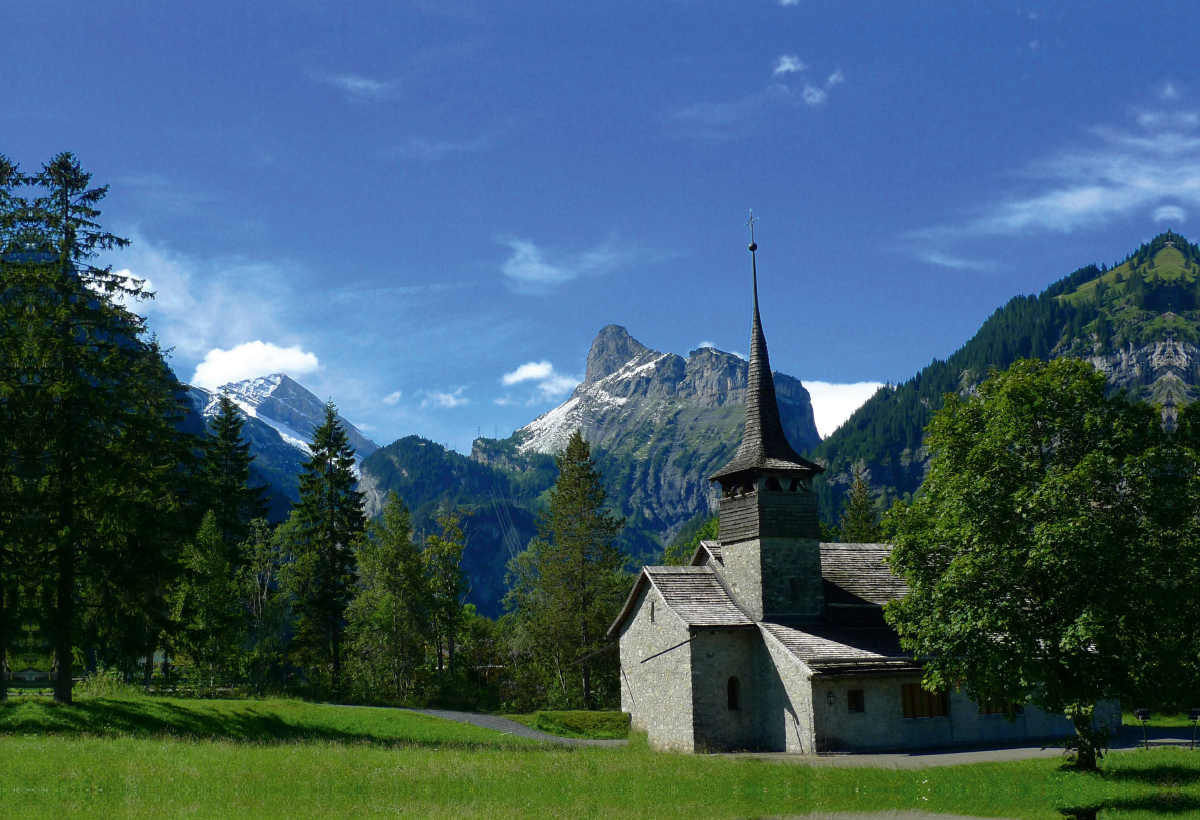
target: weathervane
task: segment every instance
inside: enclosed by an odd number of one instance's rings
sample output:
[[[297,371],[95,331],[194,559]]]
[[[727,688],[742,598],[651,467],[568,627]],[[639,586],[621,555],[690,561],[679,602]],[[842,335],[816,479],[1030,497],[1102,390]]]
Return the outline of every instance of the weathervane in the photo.
[[[753,214],[752,208],[750,211],[749,221],[745,225],[750,228],[751,234],[751,241],[749,249],[752,253],[758,248],[754,240],[754,225],[758,220]]]

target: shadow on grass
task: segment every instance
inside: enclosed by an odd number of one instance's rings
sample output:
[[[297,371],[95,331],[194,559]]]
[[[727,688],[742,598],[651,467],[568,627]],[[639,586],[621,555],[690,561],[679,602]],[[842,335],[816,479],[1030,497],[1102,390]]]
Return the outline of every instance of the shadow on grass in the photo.
[[[443,739],[435,737],[391,736],[346,730],[305,719],[291,722],[269,707],[241,706],[234,708],[207,707],[203,701],[194,707],[158,700],[128,700],[88,699],[71,704],[37,703],[31,711],[28,704],[12,703],[0,706],[0,734],[27,734],[77,736],[169,737],[190,740],[227,740],[267,744],[308,741],[348,744],[367,744],[384,747],[525,749],[536,748],[498,738],[494,741]]]
[[[1165,792],[1158,795],[1131,799],[1112,799],[1095,805],[1059,808],[1058,812],[1065,818],[1072,820],[1104,820],[1120,816],[1120,813],[1140,814],[1154,816],[1172,816],[1200,812],[1200,799],[1172,792]]]

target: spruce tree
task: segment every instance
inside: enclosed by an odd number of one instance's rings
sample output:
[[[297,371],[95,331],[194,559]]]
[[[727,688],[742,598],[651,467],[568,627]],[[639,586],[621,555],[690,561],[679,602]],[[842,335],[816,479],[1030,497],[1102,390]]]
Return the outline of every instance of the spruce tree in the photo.
[[[203,509],[214,512],[217,528],[221,534],[225,558],[236,568],[241,566],[245,559],[239,555],[238,546],[246,540],[250,532],[251,522],[266,515],[263,493],[265,488],[249,486],[251,476],[250,465],[254,458],[249,452],[250,446],[243,438],[242,433],[245,421],[236,403],[226,393],[218,397],[217,413],[209,422],[209,433],[202,444],[203,458],[200,470],[200,490]]]
[[[589,709],[615,700],[618,690],[616,654],[606,640],[606,631],[616,616],[628,584],[625,554],[613,543],[625,523],[606,509],[607,498],[587,442],[577,430],[556,460],[559,474],[547,505],[538,518],[539,535],[509,565],[512,587],[505,600],[509,610],[513,610],[526,642],[558,692],[557,700]]]
[[[238,589],[229,563],[225,556],[224,539],[214,512],[209,510],[205,515],[197,535],[185,545],[181,559],[182,570],[180,582],[171,595],[172,614],[179,627],[177,647],[191,662],[194,677],[210,688],[224,680],[232,667],[236,650],[238,628],[242,619]]]
[[[861,467],[856,465],[853,469],[851,485],[844,501],[839,526],[841,540],[850,543],[876,543],[883,540],[883,534],[878,522],[875,500],[872,494],[870,484]]]
[[[342,644],[346,609],[353,595],[356,567],[355,553],[364,534],[366,522],[361,493],[355,491],[354,452],[338,419],[334,405],[331,401],[326,404],[324,422],[314,430],[310,459],[304,463],[300,478],[299,499],[290,517],[294,520],[291,566],[287,577],[295,618],[295,642],[301,660],[307,663],[310,675],[319,668],[327,669],[334,694],[340,691]]]

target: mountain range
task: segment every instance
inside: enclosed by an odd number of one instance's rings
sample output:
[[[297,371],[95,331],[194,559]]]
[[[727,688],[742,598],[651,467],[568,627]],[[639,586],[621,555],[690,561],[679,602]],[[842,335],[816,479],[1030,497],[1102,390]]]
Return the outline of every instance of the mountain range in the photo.
[[[417,532],[430,531],[439,508],[450,504],[465,513],[468,544],[463,563],[471,588],[468,598],[483,614],[498,615],[505,590],[505,563],[536,534],[536,517],[557,474],[553,458],[576,428],[590,441],[612,505],[627,521],[621,544],[636,561],[653,562],[672,538],[715,510],[716,497],[706,479],[733,455],[741,436],[748,364],[735,355],[706,347],[682,356],[648,349],[618,325],[609,325],[600,330],[589,351],[585,378],[564,402],[503,439],[478,438],[467,456],[415,435],[380,448],[343,418],[360,460],[360,482],[370,515],[378,515],[389,492],[395,492],[409,505]],[[971,339],[945,360],[936,360],[905,382],[882,388],[823,442],[817,434],[808,393],[797,378],[774,373],[784,430],[794,449],[828,468],[815,484],[824,521],[834,524],[854,466],[864,469],[882,509],[918,490],[928,462],[922,431],[949,392],[969,395],[992,368],[1005,368],[1018,358],[1082,357],[1106,373],[1112,388],[1161,405],[1168,425],[1177,407],[1196,398],[1200,383],[1200,248],[1169,232],[1147,242],[1112,267],[1088,265],[1055,282],[1039,294],[1015,297],[994,313]],[[272,486],[275,516],[280,517],[295,497],[296,474],[307,455],[306,442],[323,415],[324,404],[289,377],[279,374],[224,386],[247,414],[245,433],[255,455],[254,473]],[[192,387],[189,394],[200,419],[212,414],[217,394]]]

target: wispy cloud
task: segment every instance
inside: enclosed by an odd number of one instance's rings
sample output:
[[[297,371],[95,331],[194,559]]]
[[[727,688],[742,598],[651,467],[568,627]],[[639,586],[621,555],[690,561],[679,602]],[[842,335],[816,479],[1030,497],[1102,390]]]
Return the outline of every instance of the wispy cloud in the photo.
[[[393,406],[397,404],[402,397],[403,393],[400,389],[387,395],[381,400],[383,405]]]
[[[487,135],[472,139],[456,141],[430,140],[418,137],[410,138],[391,151],[396,156],[402,159],[424,162],[435,162],[456,154],[464,154],[475,153],[488,147],[493,139]]]
[[[633,258],[634,250],[620,248],[610,243],[577,253],[550,254],[531,241],[513,238],[504,241],[512,252],[501,268],[509,288],[518,293],[543,294],[556,286],[586,274],[606,273]]]
[[[579,376],[571,376],[557,372],[548,359],[538,362],[528,362],[521,365],[515,370],[502,376],[501,383],[507,387],[530,382],[535,383],[540,399],[558,399],[564,397],[582,381]]]
[[[956,270],[986,270],[994,267],[994,262],[986,260],[969,259],[937,251],[922,250],[917,252],[918,258],[935,265]]]
[[[1064,151],[1031,167],[1024,174],[1024,194],[1001,199],[961,224],[942,225],[911,234],[921,246],[912,250],[918,256],[945,255],[946,259],[954,259],[953,244],[985,236],[1011,236],[1042,232],[1068,233],[1101,227],[1117,219],[1134,217],[1141,214],[1156,221],[1183,221],[1189,207],[1200,207],[1200,111],[1153,111],[1133,114],[1141,130],[1096,128],[1091,131],[1091,147]]]
[[[470,403],[468,399],[461,396],[466,387],[460,387],[451,392],[424,391],[425,398],[421,402],[421,408],[442,408],[449,409]]]
[[[779,5],[786,7],[798,5],[799,0],[778,0]]]
[[[774,70],[774,75],[802,72],[808,67],[795,56],[785,55],[781,55],[778,60]]]
[[[399,86],[399,81],[385,81],[350,73],[328,73],[311,71],[308,76],[315,81],[330,85],[343,91],[352,98],[359,99],[384,99],[392,96]]]
[[[1162,88],[1159,93],[1160,99],[1169,100],[1177,99],[1180,97],[1180,93],[1176,86],[1172,83],[1168,81]]]

